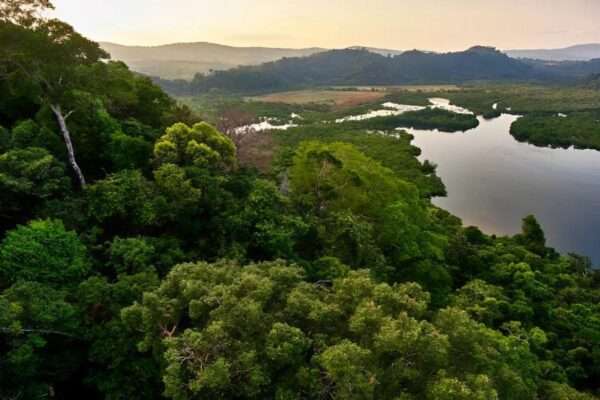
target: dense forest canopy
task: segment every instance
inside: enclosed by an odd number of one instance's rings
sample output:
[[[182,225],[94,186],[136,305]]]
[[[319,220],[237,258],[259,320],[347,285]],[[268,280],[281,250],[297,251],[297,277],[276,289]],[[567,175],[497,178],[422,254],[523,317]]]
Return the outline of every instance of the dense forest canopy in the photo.
[[[369,134],[361,127],[339,127],[321,131],[301,130],[285,136],[269,168],[258,171],[250,161],[241,162],[234,138],[203,122],[144,77],[131,73],[125,64],[108,61],[106,54],[64,22],[40,18],[39,12],[52,5],[43,0],[10,0],[0,7],[0,222],[0,398],[5,399],[432,399],[558,399],[595,399],[600,391],[600,276],[584,256],[562,255],[547,247],[543,230],[532,215],[524,219],[522,233],[512,237],[490,237],[431,204],[429,196],[441,190],[434,166],[420,163],[407,135],[392,136]]]

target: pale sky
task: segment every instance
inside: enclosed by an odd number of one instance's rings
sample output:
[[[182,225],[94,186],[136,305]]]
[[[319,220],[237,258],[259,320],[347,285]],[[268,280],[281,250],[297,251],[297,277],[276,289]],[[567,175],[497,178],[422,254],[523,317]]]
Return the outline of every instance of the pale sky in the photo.
[[[54,0],[57,16],[73,25],[80,32],[97,41],[108,41],[132,45],[153,45],[180,42],[206,41],[239,46],[310,47],[342,48],[355,45],[381,47],[404,50],[415,48],[442,51],[461,50],[476,44],[490,45],[503,49],[526,48],[551,48],[583,43],[600,42],[600,0],[327,0]]]

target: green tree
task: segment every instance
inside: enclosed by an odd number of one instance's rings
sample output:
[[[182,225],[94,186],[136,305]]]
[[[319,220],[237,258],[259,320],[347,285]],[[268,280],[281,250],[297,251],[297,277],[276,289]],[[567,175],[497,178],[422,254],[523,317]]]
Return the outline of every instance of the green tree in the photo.
[[[122,317],[128,327],[140,329],[144,336],[138,346],[164,361],[162,375],[167,397],[178,399],[215,398],[334,398],[347,399],[442,398],[489,399],[529,399],[535,397],[538,375],[535,356],[530,352],[527,341],[513,335],[504,335],[472,320],[461,310],[447,309],[437,312],[433,322],[426,320],[430,296],[415,283],[392,286],[374,281],[367,271],[353,271],[330,283],[306,283],[302,269],[278,261],[241,267],[231,263],[223,262],[215,264],[198,263],[175,266],[156,290],[146,293],[141,301],[123,310]]]
[[[518,241],[534,253],[544,257],[547,251],[545,234],[537,220],[532,214],[523,219],[522,232],[518,237]]]
[[[202,194],[202,190],[195,187],[192,181],[188,178],[184,169],[174,164],[164,164],[154,171],[154,175],[155,183],[159,193],[163,195],[164,202],[162,204],[159,212],[161,217],[176,221],[193,215],[197,210],[200,205]]]
[[[228,229],[234,241],[244,249],[247,257],[252,260],[267,260],[280,258],[291,259],[297,257],[297,243],[307,231],[307,224],[299,217],[294,214],[288,199],[281,194],[275,184],[267,180],[257,179],[253,183],[250,193],[244,201],[240,211],[233,214],[227,220]]]
[[[80,319],[76,308],[72,303],[67,290],[57,289],[38,282],[25,282],[21,281],[3,291],[0,298],[0,356],[2,360],[0,396],[6,398],[42,398],[50,396],[53,392],[61,396],[66,385],[76,391],[81,388],[80,384],[72,380],[83,364],[85,358],[82,349],[82,337],[80,329]]]
[[[159,138],[154,147],[154,154],[157,164],[171,163],[181,166],[193,166],[203,168],[231,168],[235,163],[235,146],[231,140],[206,123],[199,123],[190,127],[183,123],[177,123],[167,129],[165,134]]]
[[[318,214],[339,211],[350,211],[358,215],[366,215],[371,216],[378,213],[395,199],[399,197],[401,192],[405,190],[411,190],[410,185],[396,177],[391,170],[383,167],[375,161],[367,157],[351,145],[343,143],[326,144],[319,142],[307,142],[301,144],[297,150],[289,174],[292,195],[298,204]]]
[[[125,170],[108,177],[89,186],[86,190],[88,213],[92,220],[110,227],[115,231],[122,230],[132,230],[140,229],[145,226],[150,226],[158,224],[159,218],[157,207],[158,198],[155,185],[136,170]]]
[[[140,353],[137,349],[137,342],[141,339],[139,330],[125,325],[120,315],[123,308],[141,299],[144,292],[153,290],[159,285],[159,278],[153,270],[146,265],[142,272],[129,274],[120,268],[120,273],[116,280],[110,281],[101,277],[93,277],[81,283],[76,292],[78,309],[81,314],[80,320],[84,330],[87,343],[86,354],[91,364],[96,366],[87,372],[86,381],[96,389],[95,395],[110,400],[134,399],[139,400],[162,398],[163,388],[161,384],[159,363],[149,355]],[[131,268],[145,257],[138,254],[127,254],[122,258],[129,258],[125,261]],[[120,248],[114,252],[121,251],[125,246],[130,248],[124,252],[136,252],[132,248],[135,244],[121,242],[115,246]],[[112,262],[120,262],[115,255]]]
[[[19,281],[32,281],[58,287],[75,285],[85,278],[89,271],[89,262],[86,250],[75,232],[65,230],[61,221],[51,220],[38,220],[10,231],[0,245],[0,273],[5,284],[9,284]]]
[[[349,341],[344,341],[338,344],[328,347],[318,358],[318,363],[322,366],[327,377],[331,383],[332,393],[326,394],[334,398],[354,400],[373,399],[377,381],[375,373],[372,368],[372,356],[370,350],[362,348],[356,344]]]
[[[23,148],[33,147],[42,148],[47,150],[56,155],[56,150],[63,148],[59,138],[50,130],[44,127],[40,127],[34,120],[28,119],[20,122],[13,127],[11,133],[11,147],[25,149]]]
[[[111,136],[110,151],[110,157],[115,171],[126,169],[147,169],[152,152],[152,145],[147,141],[139,137],[133,137],[120,132],[116,132]]]
[[[39,20],[34,26],[21,26],[8,22],[0,25],[0,63],[10,81],[19,84],[19,80],[26,80],[31,87],[31,92],[36,93],[36,100],[52,110],[66,145],[69,162],[81,186],[85,186],[86,181],[76,159],[73,143],[67,120],[77,110],[66,108],[73,105],[78,92],[85,89],[86,80],[92,77],[85,74],[86,68],[104,58],[108,58],[107,54],[95,43],[78,34],[69,24],[56,20]],[[10,1],[6,8],[7,19],[18,22],[20,18],[30,19],[33,14],[27,10],[48,6],[50,2],[40,1],[34,2]],[[15,13],[23,15],[23,17],[10,17]]]
[[[45,150],[40,148],[14,149],[0,155],[0,190],[2,194],[0,198],[0,219],[5,226],[11,226],[15,222],[23,222],[32,217],[37,209],[45,202],[51,199],[64,196],[70,187],[69,177],[65,177],[64,166]]]
[[[488,325],[493,326],[507,317],[507,313],[509,308],[509,298],[505,296],[501,287],[491,285],[481,280],[473,280],[457,291],[452,300],[453,305],[463,310],[467,311],[472,318]]]

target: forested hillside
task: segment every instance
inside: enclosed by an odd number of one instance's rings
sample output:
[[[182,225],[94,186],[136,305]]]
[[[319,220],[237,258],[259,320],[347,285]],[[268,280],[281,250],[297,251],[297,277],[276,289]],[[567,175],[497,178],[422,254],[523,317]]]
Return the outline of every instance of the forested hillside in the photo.
[[[524,218],[522,233],[512,237],[490,237],[433,205],[423,189],[435,179],[435,165],[421,164],[407,134],[384,136],[356,127],[289,131],[278,138],[277,156],[262,173],[250,162],[241,162],[236,136],[203,122],[147,79],[133,73],[122,63],[108,61],[106,52],[63,22],[39,17],[51,4],[46,0],[11,0],[0,3],[0,336],[0,399],[408,399],[454,400],[503,399],[589,400],[599,398],[600,378],[600,275],[582,255],[560,255],[546,246],[544,232],[533,216]],[[343,52],[339,56],[361,61],[364,53]],[[327,78],[336,65],[315,74]]]
[[[303,57],[329,50],[327,49],[314,47],[297,49],[291,48],[253,47],[237,47],[205,42],[183,43],[177,43],[155,46],[129,46],[107,42],[100,42],[101,48],[109,53],[113,59],[125,62],[135,72],[164,79],[177,79],[190,80],[197,74],[207,74],[215,70],[227,70],[240,66],[257,65],[291,57]],[[350,49],[365,49],[373,53],[386,56],[401,54],[402,51],[378,48],[354,46]]]
[[[332,50],[307,57],[289,58],[257,66],[245,66],[226,71],[216,71],[209,75],[198,74],[191,83],[157,80],[166,90],[179,95],[193,95],[213,89],[219,89],[237,92],[257,92],[282,90],[293,88],[326,85],[387,85],[429,83],[456,83],[479,80],[510,80],[547,79],[546,74],[523,62],[510,58],[492,48],[475,47],[463,52],[441,54],[416,51],[410,51],[394,56],[384,56],[361,49]]]
[[[600,72],[599,61],[551,63],[533,60],[520,60],[514,59],[492,48],[476,46],[462,52],[450,53],[431,53],[414,50],[397,55],[382,56],[363,49],[332,50],[305,57],[289,58],[256,66],[245,66],[224,71],[218,71],[208,74],[198,74],[191,82],[180,80],[172,81],[156,78],[156,82],[171,94],[183,96],[192,96],[215,90],[243,93],[258,93],[319,86],[352,85],[388,85],[462,83],[481,81],[512,82],[551,82],[555,83],[572,82]]]

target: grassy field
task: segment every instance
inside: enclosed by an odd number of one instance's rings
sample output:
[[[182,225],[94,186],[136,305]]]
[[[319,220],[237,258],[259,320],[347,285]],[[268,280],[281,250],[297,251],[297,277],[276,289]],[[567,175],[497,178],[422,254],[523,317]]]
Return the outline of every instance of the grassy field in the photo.
[[[352,90],[373,91],[394,92],[398,91],[421,92],[439,92],[455,90],[459,90],[462,88],[458,85],[445,84],[441,85],[399,85],[377,86],[334,86],[333,89],[338,90]]]
[[[519,114],[525,114],[535,112],[547,112],[552,113],[594,110],[600,108],[600,90],[577,87],[555,86],[546,86],[527,84],[500,84],[496,85],[483,85],[465,86],[461,91],[451,91],[444,95],[455,104],[468,108],[478,113],[483,113],[491,108],[493,103],[498,103],[498,109]]]
[[[583,148],[599,148],[600,139],[597,116],[600,111],[600,90],[580,87],[546,86],[527,84],[475,84],[462,86],[444,85],[359,87],[333,87],[276,93],[246,98],[231,94],[208,94],[201,97],[179,99],[192,107],[205,120],[215,123],[224,110],[238,109],[258,119],[262,117],[272,118],[283,123],[288,122],[294,113],[303,117],[294,122],[300,125],[311,125],[328,122],[351,115],[357,115],[381,108],[381,104],[387,101],[401,104],[427,106],[431,97],[443,97],[449,99],[451,103],[468,109],[487,118],[494,118],[504,112],[528,116],[513,130],[513,134],[520,140],[543,146],[557,146],[566,147],[573,145]],[[380,118],[353,124],[354,129],[387,129],[393,126],[406,126],[400,117],[390,118]],[[467,127],[462,120],[460,126],[454,126],[454,122],[444,117],[443,121],[409,121],[412,125],[427,127],[427,123],[453,122],[448,130],[463,130]],[[559,113],[567,115],[566,119],[556,117]],[[411,116],[405,114],[404,119]]]
[[[362,104],[374,102],[381,99],[386,96],[387,92],[383,91],[349,90],[304,90],[300,91],[282,92],[247,98],[250,101],[254,101],[272,103],[301,104],[320,103],[328,104],[337,108],[351,108]]]
[[[260,96],[248,97],[246,100],[271,103],[301,104],[321,103],[333,106],[338,109],[342,109],[353,108],[364,104],[373,103],[383,99],[387,96],[404,92],[415,93],[436,93],[461,90],[458,86],[452,85],[411,85],[407,86],[370,86],[348,87],[344,86],[329,88],[304,90],[274,93]]]
[[[449,99],[454,104],[462,106],[483,115],[491,112],[494,103],[498,103],[498,111],[522,114],[537,112],[566,112],[595,110],[600,108],[600,91],[586,88],[557,86],[545,86],[529,84],[479,84],[462,86],[450,85],[434,85],[333,87],[273,93],[254,97],[243,97],[230,94],[217,94],[213,93],[193,98],[179,99],[210,120],[221,110],[234,106],[259,111],[267,110],[271,108],[282,108],[282,105],[299,106],[298,111],[307,110],[343,113],[353,109],[373,107],[384,101],[392,101],[404,104],[426,105],[429,97],[441,96]]]

